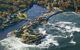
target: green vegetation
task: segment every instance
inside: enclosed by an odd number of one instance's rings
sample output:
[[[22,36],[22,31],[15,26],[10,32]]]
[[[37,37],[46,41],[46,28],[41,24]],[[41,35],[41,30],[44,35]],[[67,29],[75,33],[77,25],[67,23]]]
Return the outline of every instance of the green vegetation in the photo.
[[[4,22],[1,22],[0,26],[1,25],[0,29],[5,27],[11,24],[11,23],[18,22],[19,21],[27,18],[27,16],[24,12],[19,14],[19,12],[18,14],[17,12],[24,9],[29,7],[29,4],[32,4],[30,2],[32,1],[28,1],[24,0],[26,1],[20,0],[3,0],[5,1],[1,0],[0,1],[0,20]],[[17,16],[11,17],[9,16],[15,13],[16,13],[17,13],[17,14]],[[9,19],[10,17],[10,21]]]
[[[71,7],[76,10],[76,11],[80,11],[80,4],[80,0],[54,0],[56,1],[50,0],[3,0],[5,1],[1,0],[0,1],[0,19],[4,20],[3,21],[3,23],[2,22],[1,26],[5,24],[3,24],[5,21],[9,21],[6,23],[10,23],[15,22],[14,20],[15,20],[17,21],[16,22],[20,20],[26,19],[27,15],[22,14],[24,15],[19,15],[18,13],[20,11],[26,8],[28,9],[31,8],[32,5],[35,4],[39,5],[39,6],[47,8],[50,12],[51,11],[53,10],[53,7],[58,7],[63,10],[67,9],[67,8]],[[10,18],[11,18],[10,15],[15,14],[16,12],[18,15],[18,16],[15,17],[17,18],[13,17],[12,20],[7,19]],[[78,10],[78,9],[79,9],[79,10]]]

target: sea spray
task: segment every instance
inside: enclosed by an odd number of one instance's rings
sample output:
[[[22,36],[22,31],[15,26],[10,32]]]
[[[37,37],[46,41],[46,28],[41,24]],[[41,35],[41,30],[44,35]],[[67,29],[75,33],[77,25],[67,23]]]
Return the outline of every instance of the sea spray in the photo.
[[[76,23],[73,23],[73,22],[60,21],[55,23],[48,23],[47,25],[50,25],[48,29],[46,26],[45,27],[39,27],[37,28],[39,32],[39,33],[44,34],[44,35],[47,34],[47,36],[44,39],[42,39],[42,42],[39,44],[38,45],[32,44],[30,45],[30,44],[23,44],[20,40],[19,38],[15,38],[15,37],[9,37],[0,41],[0,47],[2,47],[4,50],[7,49],[7,50],[14,50],[15,49],[15,50],[32,50],[33,49],[36,50],[36,47],[37,49],[42,50],[43,48],[49,48],[50,46],[63,47],[69,45],[70,43],[74,45],[76,44],[76,41],[74,41],[74,39],[75,37],[74,37],[74,32],[80,32],[80,28],[79,27],[76,27]],[[55,32],[50,33],[50,32],[46,32],[49,31],[53,29],[54,31],[57,30],[57,34],[56,35],[54,34]],[[60,31],[61,33],[59,33]],[[46,27],[46,28],[45,28]],[[47,29],[46,28],[47,28]]]

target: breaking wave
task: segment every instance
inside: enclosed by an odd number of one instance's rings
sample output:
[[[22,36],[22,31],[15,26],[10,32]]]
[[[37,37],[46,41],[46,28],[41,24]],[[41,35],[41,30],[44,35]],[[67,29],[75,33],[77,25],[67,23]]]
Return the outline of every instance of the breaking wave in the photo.
[[[45,34],[47,33],[47,35],[46,38],[42,39],[42,41],[41,44],[37,45],[34,44],[33,45],[29,45],[29,44],[24,44],[19,41],[19,38],[15,38],[15,37],[9,37],[1,41],[0,41],[0,46],[4,46],[2,48],[4,48],[4,50],[6,49],[6,50],[14,50],[15,49],[15,50],[26,50],[27,49],[27,50],[33,49],[33,48],[38,48],[38,49],[41,49],[41,48],[47,48],[51,46],[61,47],[61,46],[64,46],[62,44],[59,44],[62,43],[65,44],[67,46],[68,43],[76,44],[76,41],[73,40],[74,39],[74,35],[73,34],[74,32],[80,32],[80,28],[79,28],[75,26],[76,23],[72,23],[72,22],[64,22],[64,21],[57,22],[55,24],[48,23],[47,26],[49,26],[49,28],[46,27],[46,28],[44,27],[43,28],[40,28],[40,27],[38,29],[40,33]],[[47,28],[49,32],[47,32]],[[52,33],[51,31],[53,31]],[[64,40],[66,40],[66,42]],[[62,42],[65,42],[65,43]],[[5,47],[5,48],[4,47]]]
[[[44,39],[40,40],[43,41],[41,43],[37,45],[33,44],[32,45],[26,44],[21,43],[19,38],[11,37],[6,38],[0,41],[0,48],[3,50],[42,50],[46,48],[49,48],[50,46],[54,46],[54,48],[65,47],[66,46],[73,45],[77,45],[75,44],[80,43],[80,39],[79,41],[80,35],[80,27],[76,26],[78,24],[74,22],[59,21],[53,23],[49,22],[45,25],[46,24],[44,24],[38,27],[36,27],[38,28],[33,31],[36,32],[35,30],[36,30],[40,33],[44,35],[47,34],[47,35]]]

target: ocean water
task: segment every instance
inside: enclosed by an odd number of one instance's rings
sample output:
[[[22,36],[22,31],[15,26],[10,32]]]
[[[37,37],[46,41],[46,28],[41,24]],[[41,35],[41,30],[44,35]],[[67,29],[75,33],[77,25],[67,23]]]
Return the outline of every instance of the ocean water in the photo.
[[[33,5],[33,7],[27,11],[25,11],[28,15],[28,19],[32,20],[33,19],[43,14],[43,12],[46,12],[48,10],[37,5]],[[4,39],[6,37],[7,33],[10,33],[8,32],[12,31],[16,29],[20,29],[19,28],[27,23],[27,21],[23,20],[18,23],[12,25],[8,27],[3,30],[0,30],[0,39]]]
[[[44,24],[40,25],[38,25],[37,27],[37,24],[35,29],[31,29],[35,32],[39,31],[39,33],[46,34],[47,32],[47,36],[43,39],[42,38],[42,42],[38,45],[32,44],[33,45],[28,44],[24,44],[19,41],[20,39],[19,38],[9,37],[4,39],[0,41],[0,50],[80,50],[80,38],[79,40],[80,36],[80,21],[79,23],[80,19],[80,15],[75,13],[76,12],[62,12],[64,13],[60,13],[56,15],[54,15],[50,18],[49,19],[47,24],[42,23]]]

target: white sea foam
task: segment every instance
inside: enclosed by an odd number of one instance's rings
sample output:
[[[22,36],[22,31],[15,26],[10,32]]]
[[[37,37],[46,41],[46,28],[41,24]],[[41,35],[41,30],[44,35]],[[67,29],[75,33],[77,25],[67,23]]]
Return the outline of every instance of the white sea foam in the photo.
[[[9,36],[9,37],[4,39],[0,41],[0,47],[2,47],[2,49],[7,50],[27,50],[25,49],[30,50],[32,49],[30,48],[40,48],[38,49],[43,48],[47,48],[52,44],[56,46],[58,46],[59,45],[57,41],[53,39],[55,38],[51,35],[47,35],[49,36],[46,36],[46,38],[42,40],[44,41],[40,42],[42,43],[38,45],[32,44],[34,45],[24,44],[22,43],[19,38],[13,37],[14,36]],[[45,34],[46,34],[46,32],[43,28],[39,28],[40,33]]]
[[[0,44],[1,46],[0,47],[3,47],[2,49],[7,50],[26,50],[22,48],[34,47],[36,46],[34,45],[22,44],[24,43],[20,42],[20,40],[21,39],[17,38],[10,37],[5,39],[1,41],[0,40]]]
[[[37,45],[40,46],[43,48],[47,48],[52,44],[56,46],[59,46],[59,42],[58,44],[57,40],[54,40],[54,36],[53,36],[49,34],[44,40],[41,44]]]
[[[76,15],[80,15],[80,12],[71,12],[74,13]]]
[[[58,28],[60,28],[61,31],[62,29],[61,28],[67,29],[66,30],[66,32],[74,32],[75,31],[80,32],[80,28],[75,26],[76,23],[69,22],[65,22],[62,21],[58,22],[54,25],[56,26],[57,24]]]
[[[58,37],[59,38],[67,38],[68,36],[65,36],[65,37],[61,35],[57,35],[47,34],[47,36],[43,39],[42,40],[41,44],[37,45],[33,44],[31,45],[27,44],[23,44],[22,41],[21,43],[19,38],[11,37],[6,38],[0,41],[0,47],[4,48],[4,50],[32,50],[33,48],[38,48],[38,50],[43,48],[47,48],[51,46],[52,44],[54,47],[54,44],[57,48],[57,46],[61,46],[60,45],[57,39],[54,39]],[[59,21],[61,22],[53,23],[55,24],[48,23],[48,25],[52,25],[51,28],[52,29],[53,28],[58,30],[64,33],[67,32],[69,33],[69,38],[70,37],[74,36],[73,35],[73,32],[78,31],[76,32],[80,32],[80,28],[75,26],[75,23],[69,22]],[[40,34],[41,32],[44,36],[46,34],[46,30],[43,28],[38,28]],[[72,40],[68,43],[76,44],[76,42]],[[56,28],[56,26],[57,26],[57,27]],[[65,33],[65,35],[66,35],[66,34]],[[35,50],[36,49],[34,49],[34,50]]]
[[[38,28],[39,32],[40,33],[44,35],[46,35],[47,34],[45,29],[43,28]]]
[[[41,44],[37,45],[33,44],[34,45],[23,44],[22,41],[21,43],[19,38],[12,37],[9,37],[5,39],[0,41],[0,47],[2,47],[2,49],[7,50],[23,50],[27,49],[30,50],[32,48],[39,48],[39,49],[43,48],[47,48],[52,44],[56,46],[58,46],[59,45],[57,41],[55,41],[53,36],[52,35],[48,35],[43,41]]]
[[[76,43],[73,39],[68,43],[71,43],[75,45]]]

